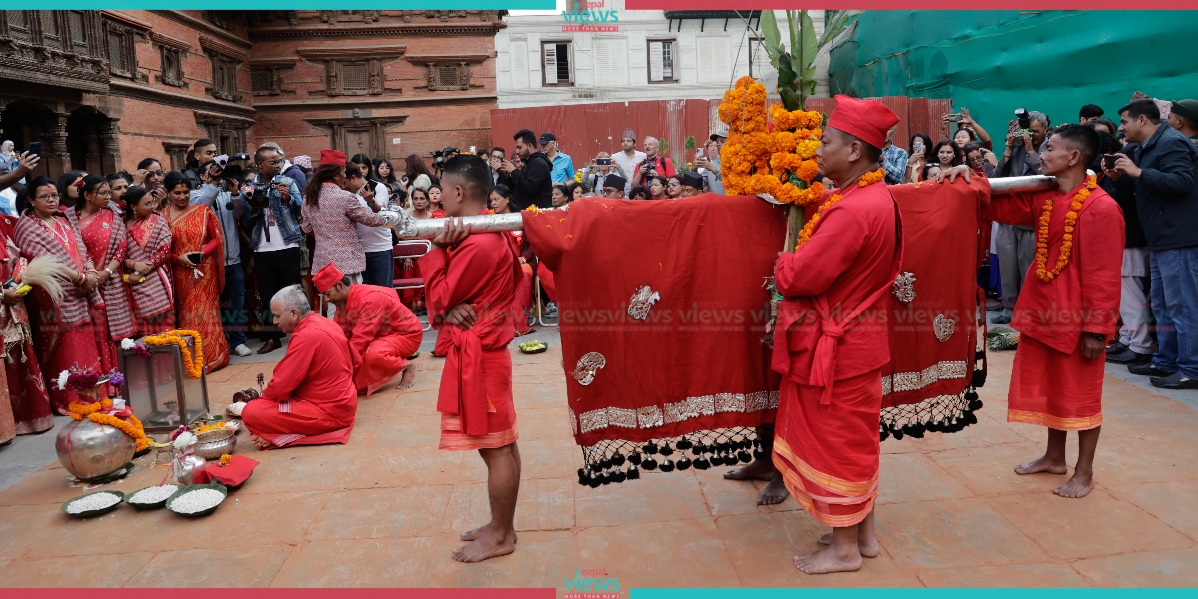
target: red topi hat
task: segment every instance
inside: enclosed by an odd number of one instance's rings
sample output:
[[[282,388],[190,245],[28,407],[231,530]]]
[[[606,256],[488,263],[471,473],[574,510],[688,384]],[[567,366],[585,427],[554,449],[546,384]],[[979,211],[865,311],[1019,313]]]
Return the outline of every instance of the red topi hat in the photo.
[[[894,112],[878,101],[857,99],[842,95],[835,95],[836,106],[828,120],[827,127],[836,129],[854,136],[879,149],[885,146],[887,131],[901,120]]]
[[[333,286],[342,281],[344,275],[334,263],[330,263],[313,274],[313,284],[317,293],[323,294]]]
[[[346,166],[346,156],[344,152],[333,150],[321,150],[320,155],[320,165],[329,165]]]

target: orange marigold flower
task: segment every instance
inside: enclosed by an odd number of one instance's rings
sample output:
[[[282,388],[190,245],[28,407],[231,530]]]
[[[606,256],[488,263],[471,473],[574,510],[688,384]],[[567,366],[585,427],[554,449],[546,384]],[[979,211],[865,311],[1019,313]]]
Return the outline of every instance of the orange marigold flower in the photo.
[[[809,183],[816,177],[819,172],[820,168],[818,164],[815,160],[804,160],[795,171],[797,176],[802,180]]]

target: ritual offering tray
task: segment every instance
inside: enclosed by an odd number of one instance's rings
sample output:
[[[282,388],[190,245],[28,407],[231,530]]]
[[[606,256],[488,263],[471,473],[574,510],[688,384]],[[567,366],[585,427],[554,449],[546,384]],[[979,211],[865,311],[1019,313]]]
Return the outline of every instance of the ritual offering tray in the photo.
[[[189,485],[182,488],[165,501],[166,508],[170,511],[183,516],[192,517],[198,517],[208,515],[215,511],[227,496],[227,490],[224,485],[212,483],[214,484],[205,484]]]
[[[536,354],[545,352],[548,348],[548,344],[537,340],[517,344],[521,352],[527,354]]]
[[[201,432],[197,434],[198,441],[195,447],[195,454],[206,459],[218,459],[223,455],[233,453],[236,445],[236,428],[230,427],[225,427]]]
[[[69,500],[61,505],[61,510],[69,516],[77,518],[89,518],[105,514],[116,508],[124,498],[123,492],[104,490],[83,495]]]
[[[125,496],[123,500],[137,511],[144,511],[161,508],[165,506],[167,500],[179,490],[179,485],[173,484],[165,484],[141,489]]]

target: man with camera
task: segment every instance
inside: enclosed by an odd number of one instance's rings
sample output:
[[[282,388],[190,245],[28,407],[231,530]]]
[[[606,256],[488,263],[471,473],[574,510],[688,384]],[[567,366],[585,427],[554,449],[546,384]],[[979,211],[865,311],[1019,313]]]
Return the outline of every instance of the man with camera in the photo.
[[[552,184],[551,175],[554,165],[544,152],[537,151],[537,138],[530,129],[523,129],[514,135],[517,154],[521,157],[522,165],[519,169],[510,161],[504,161],[502,165],[503,172],[510,176],[512,193],[511,204],[517,210],[523,210],[533,205],[546,209],[552,206]]]
[[[300,243],[303,238],[298,219],[302,205],[301,192],[295,180],[279,173],[285,162],[280,152],[264,145],[256,151],[254,157],[259,173],[248,190],[250,213],[242,224],[249,237],[249,244],[254,253],[254,273],[260,298],[270,298],[283,288],[301,283],[300,267],[301,261]],[[272,321],[269,311],[265,309],[261,319],[265,329],[260,336],[264,343],[257,353],[265,354],[280,348],[283,334],[278,328],[264,324]]]
[[[651,136],[645,138],[644,143],[646,158],[635,167],[632,186],[646,185],[649,180],[656,176],[673,177],[676,173],[675,168],[669,158],[659,155],[659,141]]]
[[[694,164],[698,173],[704,179],[704,184],[710,193],[725,194],[726,192],[722,182],[720,152],[727,139],[727,128],[722,128],[710,135],[705,148],[705,153],[695,156]]]
[[[1002,293],[1002,313],[990,321],[995,324],[1009,324],[1025,277],[1035,256],[1036,246],[1035,233],[1033,227],[999,224],[995,238],[995,243],[998,254]],[[1016,119],[1011,122],[1003,156],[994,170],[994,178],[1034,175],[1039,173],[1041,163],[1040,155],[1050,124],[1049,118],[1041,112],[1035,111],[1030,112],[1020,108],[1015,111]]]
[[[489,159],[489,164],[492,176],[492,189],[498,185],[503,185],[511,189],[511,180],[510,175],[503,170],[503,164],[506,160],[507,154],[504,148],[496,146],[490,150]]]
[[[201,184],[198,188],[191,191],[190,202],[207,206],[213,210],[221,225],[224,243],[225,273],[225,285],[220,298],[222,309],[221,319],[229,346],[236,355],[243,357],[249,356],[252,352],[245,344],[247,339],[245,329],[248,319],[244,311],[245,289],[244,271],[240,261],[241,246],[238,221],[245,212],[245,198],[240,188],[241,168],[236,165],[228,165],[228,155],[219,155],[197,166],[197,176]]]

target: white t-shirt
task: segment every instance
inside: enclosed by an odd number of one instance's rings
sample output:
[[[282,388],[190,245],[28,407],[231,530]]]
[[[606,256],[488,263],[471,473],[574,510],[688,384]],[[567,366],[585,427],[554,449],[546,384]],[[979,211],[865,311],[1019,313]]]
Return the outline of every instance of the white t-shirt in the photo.
[[[257,250],[259,252],[267,252],[299,247],[298,243],[286,243],[283,238],[281,231],[277,225],[271,208],[267,206],[264,212],[265,225],[262,232]]]
[[[366,253],[386,251],[392,251],[392,242],[391,229],[383,226],[376,227],[355,223],[358,237]],[[375,189],[374,203],[385,210],[386,200],[388,196],[388,188],[383,184],[378,184]],[[357,197],[362,207],[371,210],[366,200],[359,195]]]
[[[634,151],[634,156],[630,158],[621,150],[611,155],[612,160],[619,168],[622,173],[621,176],[626,179],[625,192],[626,194],[630,192],[635,174],[635,165],[645,160],[646,156],[644,152]]]

